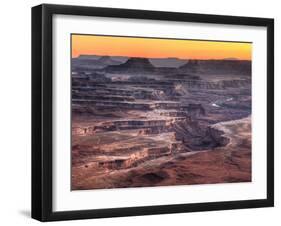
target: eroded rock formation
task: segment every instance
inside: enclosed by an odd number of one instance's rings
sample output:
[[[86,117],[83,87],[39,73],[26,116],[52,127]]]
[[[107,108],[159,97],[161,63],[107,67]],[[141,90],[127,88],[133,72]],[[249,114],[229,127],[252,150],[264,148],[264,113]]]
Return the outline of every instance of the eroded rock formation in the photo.
[[[86,58],[86,63],[73,63],[72,74],[72,165],[73,169],[72,182],[72,189],[79,189],[100,188],[108,172],[125,171],[127,176],[135,173],[134,168],[143,169],[150,164],[164,164],[172,159],[176,160],[178,155],[185,155],[189,153],[208,151],[227,146],[230,141],[223,130],[212,126],[216,123],[244,118],[251,114],[251,62],[232,60],[222,61],[203,61],[191,60],[179,67],[155,67],[148,58],[131,58],[120,64],[108,57],[104,57],[96,59]],[[166,173],[150,172],[144,169],[145,174],[135,176],[147,186],[152,181],[166,181]],[[108,65],[94,70],[96,61]],[[85,184],[88,177],[101,178]],[[117,187],[124,185],[114,183],[106,187]],[[131,186],[136,186],[132,181]]]

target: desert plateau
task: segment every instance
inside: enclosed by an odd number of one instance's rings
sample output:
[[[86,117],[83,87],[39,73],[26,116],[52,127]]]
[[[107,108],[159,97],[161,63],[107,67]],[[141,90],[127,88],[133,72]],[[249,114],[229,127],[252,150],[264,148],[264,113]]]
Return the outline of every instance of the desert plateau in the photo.
[[[251,181],[251,60],[227,59],[211,60],[168,58],[152,58],[117,56],[81,55],[72,59],[72,169],[71,186],[72,190],[179,185],[247,182]]]

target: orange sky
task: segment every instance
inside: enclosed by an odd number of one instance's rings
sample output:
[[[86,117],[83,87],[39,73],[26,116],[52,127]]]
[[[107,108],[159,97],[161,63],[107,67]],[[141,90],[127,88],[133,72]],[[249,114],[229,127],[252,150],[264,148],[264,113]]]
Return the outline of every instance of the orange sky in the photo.
[[[183,59],[212,59],[235,58],[246,60],[251,60],[252,44],[248,43],[227,42],[209,41],[183,40],[163,39],[142,38],[126,37],[103,36],[86,35],[72,35],[72,57],[76,57],[83,54],[118,56],[143,57],[154,58],[176,57]]]

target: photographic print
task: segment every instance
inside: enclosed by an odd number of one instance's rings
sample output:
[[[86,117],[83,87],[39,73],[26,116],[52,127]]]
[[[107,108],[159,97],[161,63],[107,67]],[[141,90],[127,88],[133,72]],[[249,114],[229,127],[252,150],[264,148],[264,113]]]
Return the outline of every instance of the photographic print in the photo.
[[[274,19],[266,18],[154,11],[127,9],[43,4],[32,8],[32,203],[32,218],[42,221],[49,221],[132,216],[267,207],[274,207]]]
[[[72,115],[72,153],[71,190],[99,189],[182,185],[245,182],[251,182],[251,68],[252,42],[234,42],[219,40],[192,40],[138,37],[109,36],[81,34],[71,34]]]

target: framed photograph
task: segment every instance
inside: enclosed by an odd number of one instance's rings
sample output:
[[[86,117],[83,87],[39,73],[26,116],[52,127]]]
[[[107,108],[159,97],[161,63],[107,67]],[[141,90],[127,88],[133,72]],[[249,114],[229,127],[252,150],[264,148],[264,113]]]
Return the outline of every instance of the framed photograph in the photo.
[[[47,221],[126,216],[263,207],[274,206],[274,19],[168,12],[42,4],[32,8],[32,217],[41,221]]]

